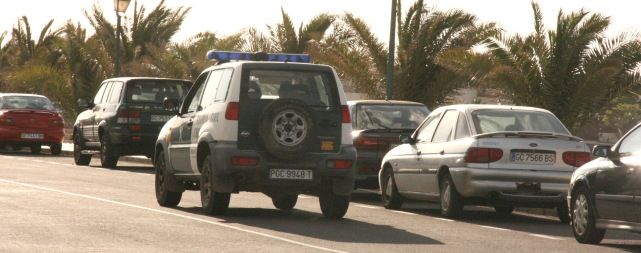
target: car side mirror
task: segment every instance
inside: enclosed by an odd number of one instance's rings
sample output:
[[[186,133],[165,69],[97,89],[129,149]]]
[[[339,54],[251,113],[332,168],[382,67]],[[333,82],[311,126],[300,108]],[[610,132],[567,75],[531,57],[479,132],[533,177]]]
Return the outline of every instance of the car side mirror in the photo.
[[[163,108],[170,111],[174,111],[177,112],[178,110],[179,103],[178,99],[172,98],[164,98],[163,103]]]
[[[93,104],[89,102],[88,101],[87,99],[83,98],[79,98],[77,101],[77,103],[80,108],[87,109],[93,107]]]
[[[592,154],[597,157],[611,158],[614,152],[611,151],[611,146],[607,145],[597,145],[593,147]]]
[[[410,135],[405,134],[401,134],[399,137],[399,141],[404,144],[410,144],[414,143],[414,142]]]

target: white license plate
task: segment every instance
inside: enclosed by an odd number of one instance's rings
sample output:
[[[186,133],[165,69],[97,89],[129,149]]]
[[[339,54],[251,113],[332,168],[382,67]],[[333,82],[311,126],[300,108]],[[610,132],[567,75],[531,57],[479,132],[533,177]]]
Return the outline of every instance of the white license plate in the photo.
[[[543,153],[523,152],[511,152],[511,161],[515,163],[528,164],[532,164],[545,165],[554,164],[556,160],[555,153]]]
[[[269,178],[272,179],[285,179],[306,180],[312,180],[313,178],[313,171],[311,170],[293,169],[270,169]]]
[[[44,134],[40,133],[22,133],[21,136],[22,139],[44,139]]]
[[[169,120],[174,116],[172,115],[151,115],[151,119],[150,117],[151,122],[165,122]]]

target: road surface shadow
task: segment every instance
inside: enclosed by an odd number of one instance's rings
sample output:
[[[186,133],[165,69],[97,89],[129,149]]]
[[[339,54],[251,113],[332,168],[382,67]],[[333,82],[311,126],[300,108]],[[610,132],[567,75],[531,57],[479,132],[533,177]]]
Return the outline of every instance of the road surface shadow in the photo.
[[[466,206],[463,215],[456,221],[473,224],[500,228],[529,233],[560,237],[565,239],[574,240],[574,237],[570,225],[561,223],[556,216],[548,216],[534,215],[518,212],[508,215],[502,215],[497,213],[490,207],[470,206]],[[433,203],[421,201],[410,201],[405,202],[400,210],[426,216],[441,218],[439,206],[437,203]],[[374,192],[358,190],[353,193],[351,201],[357,203],[380,206],[380,196]],[[640,235],[625,231],[609,230],[606,235],[606,239],[619,240],[624,240],[629,243],[641,244]],[[641,252],[637,245],[634,252]],[[619,245],[625,249],[628,245]]]
[[[146,165],[143,165],[139,166],[118,166],[115,168],[104,168],[102,169],[106,169],[116,171],[124,171],[133,173],[150,174],[154,174],[155,172],[154,167],[149,165],[145,166]],[[103,167],[101,167],[97,165],[92,165],[89,167],[96,168],[101,168]]]
[[[226,215],[218,217],[225,220],[224,223],[232,223],[255,227],[324,240],[339,242],[364,243],[387,244],[419,244],[423,245],[432,244],[443,244],[443,243],[428,237],[392,227],[393,226],[372,224],[347,218],[339,220],[324,219],[322,214],[295,209],[291,211],[283,211],[276,209],[254,208],[229,208]],[[182,206],[175,209],[195,214],[204,215],[201,208],[195,207],[183,208]]]
[[[611,243],[607,242],[605,243],[601,243],[601,244],[597,246],[600,247],[613,248],[621,250],[625,252],[641,252],[641,243],[638,242],[634,244],[625,244]],[[606,232],[606,240],[608,236]]]

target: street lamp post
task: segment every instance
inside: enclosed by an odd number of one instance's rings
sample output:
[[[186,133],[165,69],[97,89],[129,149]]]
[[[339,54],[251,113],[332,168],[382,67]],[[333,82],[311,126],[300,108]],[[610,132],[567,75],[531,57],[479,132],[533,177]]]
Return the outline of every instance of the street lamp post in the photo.
[[[120,76],[120,55],[121,33],[121,18],[120,13],[125,13],[131,0],[114,0],[114,9],[116,13],[117,19],[116,33],[115,54],[115,61],[114,66],[115,72],[115,76],[118,77]]]
[[[387,67],[387,73],[386,77],[387,81],[387,89],[386,100],[392,100],[393,90],[393,80],[394,76],[393,73],[394,69],[395,49],[395,38],[396,34],[395,30],[396,26],[396,6],[397,0],[392,0],[391,15],[390,29],[389,46],[388,45],[389,51]]]

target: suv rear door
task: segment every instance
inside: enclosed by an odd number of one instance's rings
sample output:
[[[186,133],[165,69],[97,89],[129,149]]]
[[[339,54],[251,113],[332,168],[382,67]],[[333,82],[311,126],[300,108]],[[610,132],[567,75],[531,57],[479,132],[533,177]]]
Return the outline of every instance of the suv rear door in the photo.
[[[186,173],[193,174],[195,168],[192,169],[190,159],[190,147],[197,145],[192,142],[192,129],[194,118],[197,112],[201,110],[200,103],[208,76],[210,72],[205,72],[199,76],[186,96],[180,108],[179,115],[175,120],[174,126],[171,130],[171,141],[169,144],[169,153],[171,165],[176,173]]]
[[[265,150],[265,146],[260,140],[258,132],[259,120],[270,103],[282,98],[294,99],[302,102],[309,108],[315,130],[309,143],[307,152],[337,152],[341,144],[341,133],[342,115],[340,99],[334,74],[330,67],[303,64],[263,63],[245,63],[242,69],[242,77],[240,93],[240,107],[238,133],[238,149]]]

